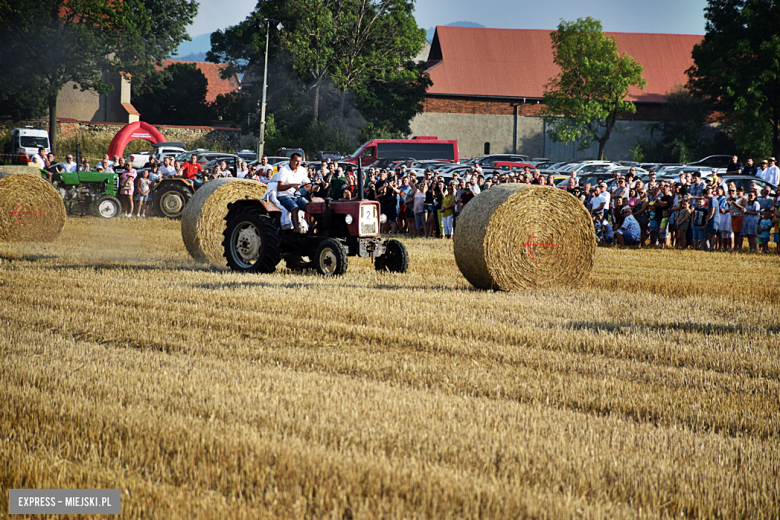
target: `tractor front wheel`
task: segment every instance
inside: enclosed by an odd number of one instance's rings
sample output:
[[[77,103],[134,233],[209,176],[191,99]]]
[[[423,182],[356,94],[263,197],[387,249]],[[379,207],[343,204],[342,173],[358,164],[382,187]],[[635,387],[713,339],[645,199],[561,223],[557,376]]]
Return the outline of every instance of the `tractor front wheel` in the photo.
[[[245,208],[225,217],[227,226],[223,233],[224,237],[223,243],[224,253],[228,267],[235,271],[269,273],[273,273],[281,259],[281,235],[278,225],[274,219],[254,208]]]
[[[342,243],[334,239],[326,239],[320,243],[314,258],[315,267],[318,273],[324,276],[340,276],[346,273],[348,266],[348,254],[346,249]]]
[[[192,192],[190,188],[181,184],[169,184],[160,188],[154,195],[154,208],[157,215],[163,216],[172,219],[176,219],[181,218],[186,205],[192,197]]]
[[[94,216],[101,218],[113,218],[120,214],[122,208],[120,202],[117,198],[110,195],[103,195],[96,198],[91,205],[91,211]]]
[[[378,271],[387,271],[400,273],[404,273],[408,270],[409,258],[407,250],[403,243],[395,239],[391,239],[385,242],[385,253],[375,259],[375,269]]]

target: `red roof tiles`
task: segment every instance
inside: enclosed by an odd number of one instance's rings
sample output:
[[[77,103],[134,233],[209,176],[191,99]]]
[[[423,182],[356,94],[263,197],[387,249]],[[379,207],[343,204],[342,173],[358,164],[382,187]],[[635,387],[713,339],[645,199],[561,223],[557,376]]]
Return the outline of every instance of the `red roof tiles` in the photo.
[[[177,63],[193,63],[204,75],[208,82],[208,89],[206,101],[210,103],[215,101],[218,95],[232,92],[238,89],[240,84],[237,76],[235,75],[227,79],[222,79],[221,75],[221,71],[227,67],[227,64],[218,64],[202,62],[191,62],[179,60],[163,60],[163,65],[167,68],[170,64]]]
[[[132,104],[126,103],[121,103],[122,107],[126,110],[128,114],[132,115],[136,115],[140,116],[140,113],[135,108]]]
[[[434,84],[427,90],[429,94],[524,98],[542,98],[545,84],[560,71],[554,63],[549,30],[493,29],[437,26],[428,62],[430,77]],[[632,86],[627,99],[636,102],[664,102],[666,94],[687,81],[685,70],[692,66],[691,49],[704,38],[696,35],[633,33],[604,33],[616,39],[619,52],[629,54],[643,66],[643,76],[648,83],[643,90]]]

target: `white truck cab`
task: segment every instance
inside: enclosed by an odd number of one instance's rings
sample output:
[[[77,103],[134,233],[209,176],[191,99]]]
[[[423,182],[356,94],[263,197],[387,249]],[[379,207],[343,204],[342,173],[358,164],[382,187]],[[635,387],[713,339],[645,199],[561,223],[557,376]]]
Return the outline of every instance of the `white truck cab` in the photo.
[[[9,152],[12,156],[12,161],[16,163],[24,164],[28,163],[31,157],[38,153],[38,148],[45,148],[47,153],[51,151],[48,131],[39,128],[25,127],[12,129],[10,148]]]

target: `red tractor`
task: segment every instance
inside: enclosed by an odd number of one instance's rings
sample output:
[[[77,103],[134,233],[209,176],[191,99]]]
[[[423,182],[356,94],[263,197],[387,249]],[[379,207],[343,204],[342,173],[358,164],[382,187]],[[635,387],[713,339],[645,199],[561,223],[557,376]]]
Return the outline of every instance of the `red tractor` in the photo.
[[[364,200],[332,201],[328,199],[307,203],[305,211],[310,222],[308,231],[304,234],[281,228],[281,211],[273,204],[257,199],[242,199],[228,205],[223,243],[224,253],[229,267],[235,271],[269,273],[274,272],[280,261],[284,259],[288,268],[298,270],[313,268],[319,273],[326,276],[343,275],[347,270],[349,256],[372,257],[376,270],[404,273],[408,270],[408,251],[400,241],[391,239],[383,242],[379,236],[381,215],[379,202]]]

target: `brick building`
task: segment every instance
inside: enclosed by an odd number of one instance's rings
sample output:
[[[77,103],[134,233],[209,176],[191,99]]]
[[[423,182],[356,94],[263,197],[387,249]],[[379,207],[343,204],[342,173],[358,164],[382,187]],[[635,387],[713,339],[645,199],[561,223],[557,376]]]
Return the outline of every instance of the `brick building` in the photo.
[[[538,30],[493,29],[440,26],[436,28],[427,63],[432,84],[426,95],[424,112],[415,117],[411,124],[413,135],[436,135],[442,138],[458,140],[462,158],[482,155],[489,148],[490,153],[516,152],[535,157],[547,157],[560,160],[595,157],[597,145],[578,153],[576,143],[569,144],[553,143],[546,135],[541,113],[544,87],[560,71],[553,61],[550,31]],[[643,76],[648,83],[643,90],[634,87],[629,91],[628,99],[636,104],[638,110],[618,123],[619,129],[608,141],[605,152],[609,159],[629,159],[629,150],[638,140],[649,137],[651,125],[658,120],[667,94],[687,81],[685,70],[692,66],[691,50],[703,37],[695,35],[628,33],[605,33],[616,39],[619,52],[629,54],[643,66]]]

